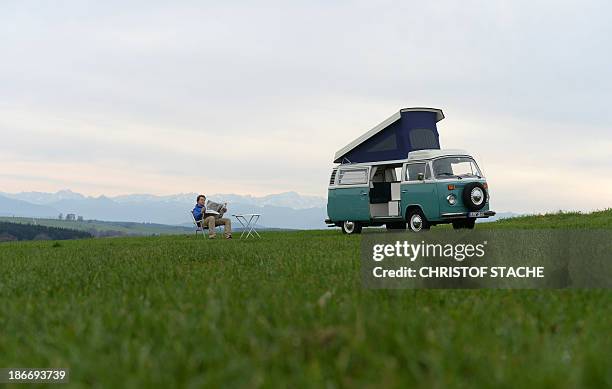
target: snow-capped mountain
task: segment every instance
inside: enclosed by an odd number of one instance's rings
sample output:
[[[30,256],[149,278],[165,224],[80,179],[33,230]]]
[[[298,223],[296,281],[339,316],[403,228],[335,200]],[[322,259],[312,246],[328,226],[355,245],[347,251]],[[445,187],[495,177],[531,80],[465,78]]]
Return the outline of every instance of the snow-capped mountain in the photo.
[[[44,205],[58,201],[65,200],[71,200],[84,199],[85,197],[84,195],[74,192],[68,189],[64,189],[54,193],[38,192],[32,192],[8,193],[4,193],[0,192],[0,196],[17,200],[20,200],[39,205]]]
[[[286,207],[294,209],[304,209],[325,207],[326,201],[325,197],[300,195],[296,192],[283,192],[285,193],[273,194],[259,197],[249,195],[227,194],[206,194],[207,198],[218,202],[222,202],[246,204],[260,206],[269,206]],[[164,202],[183,202],[194,203],[198,193],[182,193],[182,194],[159,196],[147,194],[137,194],[116,196],[110,198],[119,203],[126,203],[143,201]]]
[[[0,192],[0,215],[9,216],[44,217],[56,218],[59,214],[73,213],[88,219],[115,221],[150,222],[164,224],[181,224],[190,223],[191,219],[188,212],[193,208],[197,194],[193,193],[160,196],[148,194],[136,194],[130,195],[89,197],[66,189],[55,193],[27,192],[12,194]],[[304,229],[325,228],[324,220],[326,216],[325,198],[314,196],[302,196],[295,191],[258,197],[248,195],[226,194],[211,194],[207,196],[211,200],[228,203],[228,214],[245,213],[262,213],[260,224],[268,227]]]

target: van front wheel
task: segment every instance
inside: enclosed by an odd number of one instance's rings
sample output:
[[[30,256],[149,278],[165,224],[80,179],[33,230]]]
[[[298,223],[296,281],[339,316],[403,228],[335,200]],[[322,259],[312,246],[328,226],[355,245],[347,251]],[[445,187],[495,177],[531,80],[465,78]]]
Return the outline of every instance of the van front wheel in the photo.
[[[409,231],[416,232],[429,229],[429,224],[427,220],[423,214],[419,209],[413,209],[408,212],[407,218]]]
[[[362,225],[358,222],[350,221],[344,221],[341,227],[344,234],[357,234],[361,233],[362,229]]]

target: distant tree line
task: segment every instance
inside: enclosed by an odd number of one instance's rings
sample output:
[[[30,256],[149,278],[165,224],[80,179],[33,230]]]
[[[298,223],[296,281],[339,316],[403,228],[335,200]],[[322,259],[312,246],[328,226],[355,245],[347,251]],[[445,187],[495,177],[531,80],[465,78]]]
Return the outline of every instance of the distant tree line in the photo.
[[[0,222],[0,242],[5,241],[41,240],[63,240],[72,239],[91,238],[92,234],[88,232],[75,230],[71,229],[28,224],[4,222]]]

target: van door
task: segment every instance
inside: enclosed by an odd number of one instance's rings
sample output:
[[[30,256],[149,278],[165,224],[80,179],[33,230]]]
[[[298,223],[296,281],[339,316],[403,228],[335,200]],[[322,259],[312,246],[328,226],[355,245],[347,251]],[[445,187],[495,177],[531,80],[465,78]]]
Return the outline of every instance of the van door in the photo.
[[[404,171],[401,186],[401,204],[402,216],[405,217],[407,208],[412,205],[416,205],[420,207],[427,219],[431,221],[439,219],[439,207],[437,195],[437,187],[433,180],[429,163],[425,162],[412,162],[404,165]],[[424,174],[424,180],[418,180],[418,173]]]
[[[337,174],[338,175],[335,187],[329,191],[328,200],[328,215],[332,221],[370,221],[369,196],[369,179],[370,167],[348,167],[344,168],[340,167]]]

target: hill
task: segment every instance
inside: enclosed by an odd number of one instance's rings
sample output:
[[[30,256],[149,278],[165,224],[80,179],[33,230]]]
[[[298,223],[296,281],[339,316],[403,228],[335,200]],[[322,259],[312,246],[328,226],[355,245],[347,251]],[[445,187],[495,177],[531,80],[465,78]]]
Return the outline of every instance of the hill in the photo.
[[[171,234],[182,234],[193,233],[193,229],[188,227],[174,226],[151,223],[119,222],[91,220],[77,221],[72,221],[53,219],[42,219],[11,217],[0,217],[0,221],[23,224],[43,226],[83,231],[96,237],[123,236],[141,236]]]
[[[37,225],[18,223],[12,223],[0,221],[0,242],[12,241],[35,240],[57,240],[76,239],[89,238],[93,236],[90,233],[67,228],[61,228]]]

